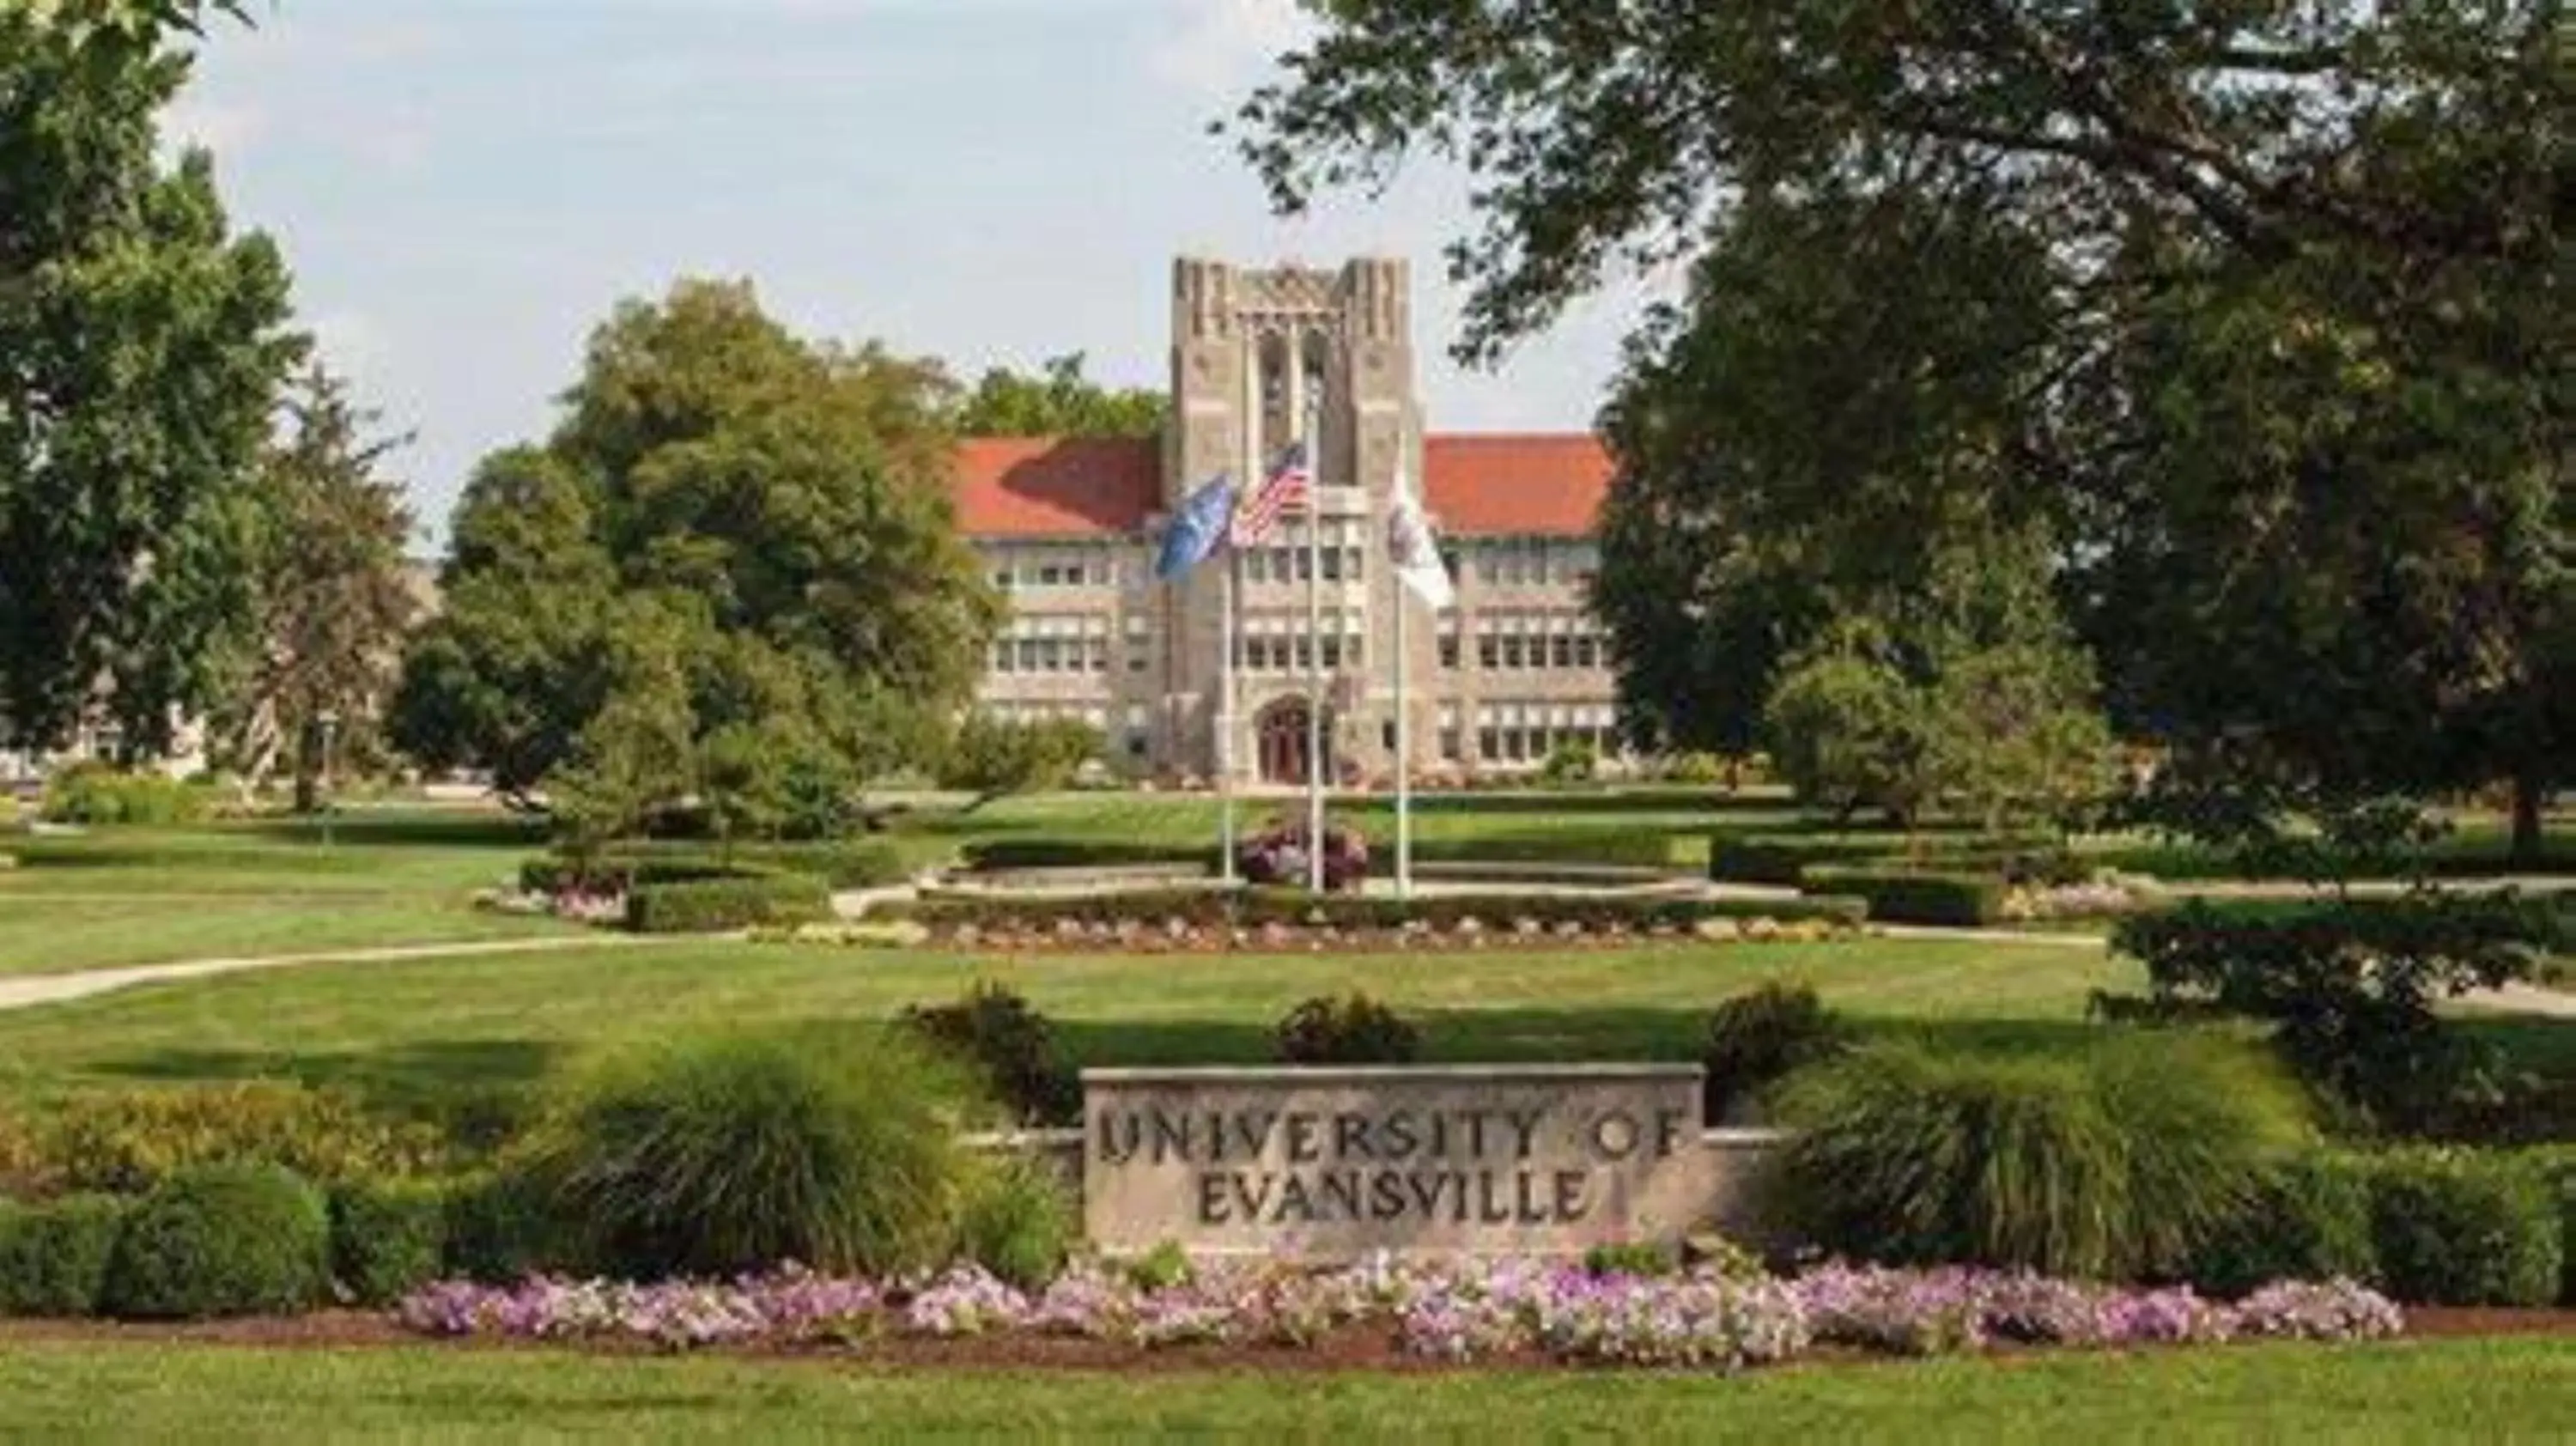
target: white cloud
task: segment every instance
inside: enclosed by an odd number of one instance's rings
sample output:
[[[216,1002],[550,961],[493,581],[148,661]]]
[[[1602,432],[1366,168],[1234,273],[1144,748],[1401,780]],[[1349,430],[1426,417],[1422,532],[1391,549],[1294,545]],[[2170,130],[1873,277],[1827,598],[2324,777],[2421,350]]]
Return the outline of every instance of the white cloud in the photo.
[[[1230,101],[1237,98],[1270,71],[1277,58],[1313,34],[1313,24],[1293,0],[1176,0],[1147,56],[1148,71],[1157,79],[1203,100]]]
[[[175,101],[162,121],[165,144],[173,148],[202,147],[228,158],[246,150],[267,132],[270,118],[262,108],[246,102],[223,101],[199,94],[188,94]]]

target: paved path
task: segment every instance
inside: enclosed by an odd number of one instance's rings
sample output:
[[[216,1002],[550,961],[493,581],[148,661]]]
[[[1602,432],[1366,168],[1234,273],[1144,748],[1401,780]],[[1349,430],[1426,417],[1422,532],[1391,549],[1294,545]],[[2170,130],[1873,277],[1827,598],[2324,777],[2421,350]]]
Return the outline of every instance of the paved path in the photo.
[[[0,1011],[23,1009],[85,998],[139,986],[252,971],[320,964],[385,963],[575,949],[634,947],[685,939],[689,936],[636,936],[602,931],[583,935],[350,949],[261,957],[212,958],[18,978],[0,978]]]

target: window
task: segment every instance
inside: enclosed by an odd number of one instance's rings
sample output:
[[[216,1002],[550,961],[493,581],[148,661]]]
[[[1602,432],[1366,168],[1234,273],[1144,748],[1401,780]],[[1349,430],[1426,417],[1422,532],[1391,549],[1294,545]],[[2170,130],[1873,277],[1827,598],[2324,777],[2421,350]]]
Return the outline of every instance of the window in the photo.
[[[996,567],[992,574],[992,581],[996,588],[1005,591],[1010,590],[1013,584],[1013,570],[1007,566]]]
[[[1443,609],[1436,619],[1437,635],[1438,667],[1455,670],[1459,665],[1460,651],[1458,633],[1459,619],[1455,609]]]
[[[1390,718],[1381,722],[1381,745],[1383,750],[1392,753],[1398,748],[1397,731],[1397,723]]]
[[[1525,640],[1516,624],[1502,639],[1502,666],[1511,669],[1520,669],[1526,666]]]
[[[1096,673],[1105,673],[1108,669],[1108,644],[1106,638],[1095,637],[1088,640],[1088,651],[1089,671]]]
[[[1293,557],[1294,579],[1299,582],[1305,582],[1311,580],[1314,559],[1302,548],[1292,548],[1291,552]]]
[[[1006,638],[993,644],[990,666],[992,672],[1012,672],[1014,657],[1012,642]]]
[[[1489,621],[1479,620],[1478,655],[1480,669],[1490,671],[1500,667],[1500,640],[1493,632]]]
[[[1479,728],[1479,752],[1482,759],[1487,762],[1500,761],[1501,757],[1499,729],[1488,724]]]
[[[1452,762],[1460,761],[1461,738],[1457,704],[1444,702],[1440,706],[1438,722],[1440,755],[1444,760]]]
[[[1343,639],[1333,635],[1325,635],[1318,640],[1323,667],[1328,670],[1337,669],[1341,666],[1342,645]]]
[[[1600,667],[1600,640],[1598,634],[1588,629],[1575,638],[1575,665],[1586,670]]]
[[[1575,667],[1576,639],[1570,633],[1559,631],[1550,640],[1552,666],[1557,669],[1569,669]]]
[[[1459,546],[1453,543],[1444,541],[1438,545],[1438,554],[1445,569],[1452,578],[1464,578],[1465,574],[1463,570]]]
[[[1018,672],[1038,672],[1038,639],[1024,636],[1016,639],[1016,647],[1018,654]]]
[[[1320,558],[1322,569],[1322,580],[1330,582],[1339,582],[1344,575],[1343,564],[1346,556],[1342,549],[1334,548],[1321,551]]]
[[[1497,544],[1501,552],[1501,581],[1506,585],[1521,585],[1526,581],[1527,569],[1524,552],[1517,539],[1509,539]]]
[[[1300,672],[1311,671],[1314,666],[1313,638],[1306,635],[1300,635],[1294,639],[1294,667]]]

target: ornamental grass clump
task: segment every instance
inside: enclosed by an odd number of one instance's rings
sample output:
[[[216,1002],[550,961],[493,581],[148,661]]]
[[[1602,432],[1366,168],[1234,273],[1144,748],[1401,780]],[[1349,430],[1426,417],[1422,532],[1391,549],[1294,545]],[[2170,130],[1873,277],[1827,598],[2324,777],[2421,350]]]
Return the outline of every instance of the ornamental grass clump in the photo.
[[[2075,1058],[1943,1054],[1912,1043],[1879,1044],[1791,1079],[1780,1097],[1780,1116],[1797,1131],[1776,1162],[1769,1204],[1782,1224],[1832,1254],[1893,1264],[1970,1264],[2086,1279],[2173,1276],[2204,1241],[2234,1223],[2257,1197],[2268,1165],[2306,1137],[2303,1104],[2292,1085],[2256,1053],[2221,1040],[2165,1032],[2107,1036]]]
[[[678,1043],[612,1062],[578,1086],[541,1127],[527,1168],[554,1215],[576,1234],[582,1257],[615,1274],[638,1278],[729,1277],[798,1261],[827,1272],[884,1272],[932,1264],[953,1239],[966,1167],[954,1135],[953,1091],[928,1059],[889,1036],[860,1048],[825,1051],[770,1036],[728,1036]]]

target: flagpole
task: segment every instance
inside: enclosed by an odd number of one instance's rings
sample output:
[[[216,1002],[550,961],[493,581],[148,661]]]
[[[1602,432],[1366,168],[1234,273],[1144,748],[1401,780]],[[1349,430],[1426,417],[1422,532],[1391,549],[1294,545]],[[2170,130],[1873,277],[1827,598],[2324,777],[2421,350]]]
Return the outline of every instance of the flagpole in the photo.
[[[1221,882],[1230,887],[1238,882],[1236,855],[1236,808],[1232,751],[1236,691],[1234,674],[1236,590],[1239,554],[1232,545],[1230,517],[1220,580],[1220,671],[1214,754],[1220,795],[1220,854]]]
[[[1310,664],[1310,695],[1308,711],[1308,854],[1310,891],[1319,894],[1325,890],[1323,748],[1324,677],[1321,643],[1321,459],[1317,441],[1319,407],[1310,403],[1305,416],[1307,479],[1308,582],[1307,603]]]
[[[1411,898],[1411,849],[1409,779],[1410,732],[1409,726],[1407,616],[1410,609],[1409,588],[1401,577],[1391,578],[1391,599],[1394,607],[1395,779],[1396,843],[1396,891],[1399,899]]]

